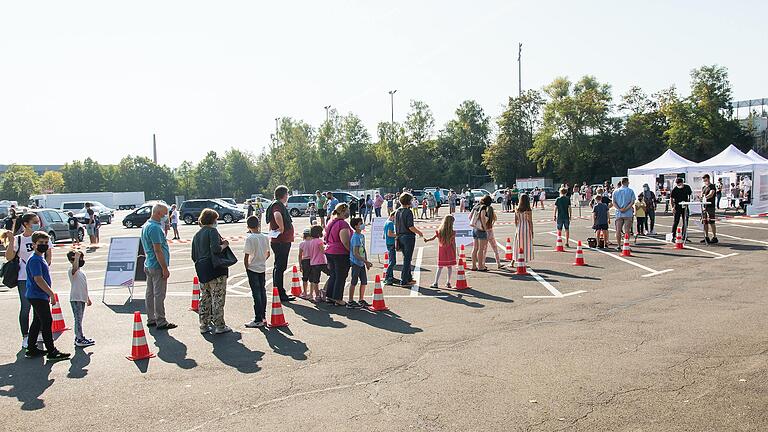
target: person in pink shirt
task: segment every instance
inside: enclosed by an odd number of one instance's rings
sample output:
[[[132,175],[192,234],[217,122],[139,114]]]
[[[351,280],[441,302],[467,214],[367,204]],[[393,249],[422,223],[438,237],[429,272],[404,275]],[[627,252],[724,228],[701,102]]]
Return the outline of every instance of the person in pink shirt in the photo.
[[[338,203],[332,213],[332,219],[326,226],[325,242],[326,246],[325,252],[327,261],[328,270],[330,274],[328,281],[326,283],[326,302],[331,303],[337,306],[343,306],[347,304],[342,300],[346,279],[349,274],[351,264],[349,254],[350,242],[352,230],[349,224],[346,220],[350,214],[348,203]]]
[[[310,238],[307,242],[306,249],[309,260],[309,267],[310,301],[319,302],[325,300],[325,293],[321,293],[319,289],[320,273],[328,273],[327,266],[327,262],[325,254],[325,247],[322,238],[323,228],[317,225],[310,228]]]
[[[384,199],[378,191],[377,193],[376,191],[373,205],[376,217],[381,217],[381,209],[383,205],[384,201]]]

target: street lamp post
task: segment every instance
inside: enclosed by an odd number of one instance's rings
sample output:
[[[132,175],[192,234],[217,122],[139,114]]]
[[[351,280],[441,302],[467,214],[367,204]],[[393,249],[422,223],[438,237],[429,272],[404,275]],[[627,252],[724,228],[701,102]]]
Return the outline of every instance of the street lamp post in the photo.
[[[326,112],[326,122],[329,121],[329,110],[331,107],[331,105],[326,105],[328,106],[324,106],[324,108]]]
[[[281,118],[277,117],[279,118],[275,118],[275,123],[276,127],[275,132],[275,138],[276,142],[279,141],[279,119]]]
[[[388,92],[391,97],[391,123],[394,124],[394,107],[393,103],[394,95],[397,91],[396,89]]]

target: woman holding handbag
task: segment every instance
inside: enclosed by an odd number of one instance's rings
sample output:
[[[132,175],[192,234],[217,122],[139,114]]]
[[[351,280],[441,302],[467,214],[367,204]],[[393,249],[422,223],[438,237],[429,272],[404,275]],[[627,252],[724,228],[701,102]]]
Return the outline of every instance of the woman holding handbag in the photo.
[[[489,222],[491,212],[493,211],[491,206],[492,198],[486,194],[481,200],[478,206],[473,209],[471,215],[471,224],[473,228],[473,235],[474,241],[472,253],[472,271],[488,271],[485,261],[489,239],[488,231],[491,227]]]
[[[228,241],[222,239],[216,227],[219,214],[211,209],[204,209],[201,213],[199,219],[200,230],[195,234],[192,243],[192,257],[200,284],[201,297],[199,307],[200,332],[204,334],[212,331],[216,334],[226,333],[232,331],[224,322],[224,310],[228,272],[228,268],[238,261],[229,247]]]

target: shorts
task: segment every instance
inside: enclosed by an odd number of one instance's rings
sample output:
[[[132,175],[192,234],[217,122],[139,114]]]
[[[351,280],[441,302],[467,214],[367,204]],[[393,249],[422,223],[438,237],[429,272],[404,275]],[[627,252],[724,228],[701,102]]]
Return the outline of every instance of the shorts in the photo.
[[[86,228],[87,233],[89,236],[93,236],[94,234],[94,226],[92,225],[87,225]]]
[[[79,239],[79,234],[78,230],[69,230],[69,235],[71,239],[75,240]]]
[[[538,202],[539,200],[539,195],[535,195],[534,194],[533,199],[534,202]]]
[[[318,265],[311,265],[309,270],[308,281],[311,283],[318,284],[320,281],[320,273],[328,273],[327,266],[326,264],[320,264]]]
[[[596,230],[603,230],[607,231],[609,229],[607,223],[605,224],[597,224],[593,225],[593,229]]]
[[[360,266],[353,264],[351,266],[351,279],[350,286],[356,286],[359,280],[360,286],[369,284],[367,280],[366,266]]]
[[[517,206],[519,202],[519,198],[518,197],[514,197],[510,199],[513,206]]]
[[[564,228],[565,230],[569,230],[570,223],[570,219],[568,218],[560,218],[558,217],[556,222],[557,226],[557,230],[561,230]]]
[[[175,229],[178,227],[178,223],[174,223],[176,222],[172,223],[171,222],[170,226]]]
[[[488,235],[487,231],[485,231],[477,229],[473,229],[473,238],[479,240],[486,240],[488,239]]]
[[[317,216],[322,218],[326,217],[326,210],[324,209],[318,209],[317,212]]]
[[[302,259],[300,263],[301,270],[302,274],[302,281],[306,282],[309,281],[309,277],[311,269],[310,268],[310,259]]]
[[[716,221],[715,206],[708,205],[703,209],[702,216],[702,224],[709,225],[714,225]]]
[[[632,225],[633,217],[621,217],[615,219],[615,228],[618,233],[623,234],[629,233],[632,229]]]

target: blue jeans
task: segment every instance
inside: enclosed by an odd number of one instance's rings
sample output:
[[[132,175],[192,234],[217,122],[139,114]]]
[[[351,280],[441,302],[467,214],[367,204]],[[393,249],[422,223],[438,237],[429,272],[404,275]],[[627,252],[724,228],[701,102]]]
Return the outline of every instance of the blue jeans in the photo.
[[[254,312],[254,320],[258,322],[262,321],[266,319],[266,307],[267,303],[265,281],[265,273],[258,273],[247,269],[247,274],[254,304],[253,308]]]
[[[393,274],[394,268],[396,265],[396,255],[397,255],[394,244],[390,245],[387,245],[388,255],[388,267],[387,271],[385,275],[385,280],[391,280],[394,278]]]
[[[381,207],[376,207],[374,208],[376,217],[381,217]]]
[[[76,340],[84,338],[82,327],[82,323],[84,312],[86,306],[86,302],[78,301],[70,301],[71,307],[73,312],[74,322],[74,331],[76,338]]]
[[[411,270],[411,263],[416,239],[414,234],[397,236],[401,246],[401,251],[403,254],[403,263],[401,275],[401,283],[405,284],[413,280]]]

